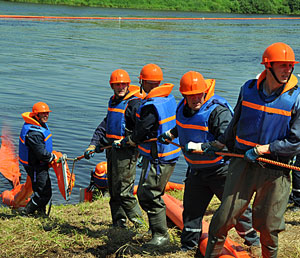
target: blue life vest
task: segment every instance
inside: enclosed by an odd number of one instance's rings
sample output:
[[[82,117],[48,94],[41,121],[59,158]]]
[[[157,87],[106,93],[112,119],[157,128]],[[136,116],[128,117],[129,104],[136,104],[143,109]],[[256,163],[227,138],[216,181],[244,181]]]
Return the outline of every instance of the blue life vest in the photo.
[[[108,188],[107,173],[103,173],[101,176],[96,174],[95,169],[93,169],[92,176],[92,181],[93,181],[95,186],[99,189],[106,189]]]
[[[253,80],[249,80],[242,88],[242,105],[240,119],[237,128],[235,145],[236,149],[243,150],[245,151],[258,145],[263,145],[268,144],[276,140],[282,140],[287,137],[290,130],[290,123],[293,107],[300,92],[300,88],[295,87],[283,93],[272,101],[268,102],[264,101],[260,96],[257,87],[257,81],[253,85]]]
[[[36,131],[40,132],[44,135],[44,139],[45,147],[48,152],[52,152],[53,149],[52,144],[52,135],[49,129],[47,124],[45,124],[46,128],[36,125],[30,124],[25,122],[22,128],[19,139],[19,160],[24,166],[28,166],[28,157],[29,149],[25,142],[25,138],[28,132],[31,131]]]
[[[138,116],[139,116],[142,108],[148,105],[152,105],[155,107],[158,117],[159,126],[157,131],[157,135],[161,135],[162,133],[171,129],[176,126],[176,116],[175,118],[176,103],[175,99],[173,95],[169,95],[166,97],[155,97],[144,100],[144,103],[140,107],[138,111]],[[162,161],[167,161],[175,159],[179,157],[181,149],[171,144],[167,145],[157,142],[157,147],[158,159]],[[141,143],[138,147],[140,154],[146,157],[151,160],[153,159],[151,152],[151,148],[153,141],[148,143]],[[178,144],[178,139],[175,139],[174,142]]]
[[[129,101],[130,101],[137,97],[133,96],[127,99],[123,100],[119,103],[118,104],[113,106],[112,104],[113,96],[109,99],[107,118],[106,133],[106,137],[113,140],[126,138],[125,137],[125,129],[126,125],[125,116],[126,109],[128,105]]]
[[[227,101],[223,98],[217,95],[214,95],[207,101],[202,105],[199,111],[190,117],[185,117],[183,114],[184,103],[184,99],[179,103],[176,112],[176,121],[180,145],[185,146],[189,142],[203,143],[208,142],[216,140],[215,139],[214,135],[209,132],[208,124],[210,115],[215,108],[219,105],[227,107],[233,115],[233,110]],[[224,163],[224,160],[222,156],[211,157],[206,155],[197,154],[187,152],[183,152],[184,156],[188,164],[191,168],[198,169],[204,168],[211,167]]]

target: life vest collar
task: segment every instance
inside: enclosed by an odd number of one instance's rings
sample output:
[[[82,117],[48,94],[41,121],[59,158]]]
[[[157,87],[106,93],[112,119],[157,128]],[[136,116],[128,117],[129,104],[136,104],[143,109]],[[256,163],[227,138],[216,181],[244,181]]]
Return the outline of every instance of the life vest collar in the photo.
[[[297,85],[298,81],[297,77],[295,75],[291,74],[291,76],[289,80],[284,86],[284,88],[281,94],[282,94],[288,91]],[[257,81],[257,88],[259,91],[259,86],[262,81],[266,78],[267,70],[264,70],[260,75]]]
[[[175,85],[170,83],[166,83],[162,85],[155,88],[151,90],[145,98],[145,99],[149,99],[155,97],[165,97],[169,96],[174,86]]]
[[[33,118],[33,113],[31,112],[24,112],[22,115],[23,118],[26,123],[39,126],[41,127],[41,125],[38,121]]]

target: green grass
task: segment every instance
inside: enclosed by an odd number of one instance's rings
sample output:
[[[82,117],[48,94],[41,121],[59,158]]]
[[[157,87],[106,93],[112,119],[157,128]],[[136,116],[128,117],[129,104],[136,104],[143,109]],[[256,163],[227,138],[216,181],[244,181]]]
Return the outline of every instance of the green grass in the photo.
[[[171,244],[160,249],[151,250],[143,249],[142,244],[149,239],[146,216],[144,213],[145,223],[141,229],[135,230],[129,222],[128,229],[120,229],[112,228],[108,198],[98,198],[93,203],[82,203],[75,205],[68,205],[52,206],[51,213],[49,218],[37,217],[25,217],[20,215],[16,210],[12,210],[6,207],[0,207],[0,226],[1,230],[0,239],[0,258],[21,257],[113,257],[183,257],[181,258],[193,257],[193,252],[184,253],[180,251],[180,231],[169,221],[168,223],[171,240]],[[289,258],[300,258],[300,212],[294,213],[287,211],[285,215],[287,231],[280,233],[279,253],[278,257]],[[212,214],[220,203],[214,198],[207,211],[206,221],[210,221]],[[236,241],[244,247],[241,240],[234,230],[230,230],[230,238]],[[169,193],[179,199],[182,199],[183,191],[174,191]]]

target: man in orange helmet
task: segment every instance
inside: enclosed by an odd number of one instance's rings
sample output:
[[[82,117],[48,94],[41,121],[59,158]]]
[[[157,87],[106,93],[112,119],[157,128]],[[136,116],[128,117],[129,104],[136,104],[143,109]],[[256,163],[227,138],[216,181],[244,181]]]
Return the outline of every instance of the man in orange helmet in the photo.
[[[109,82],[114,94],[110,99],[108,105],[108,111],[106,116],[97,128],[94,133],[89,146],[84,153],[86,159],[92,157],[94,152],[102,152],[104,146],[112,145],[115,141],[118,143],[126,136],[131,134],[135,126],[136,112],[140,105],[140,92],[138,86],[129,85],[131,81],[127,71],[118,69],[112,72]],[[128,146],[124,149],[118,149],[112,148],[106,150],[107,166],[107,173],[108,185],[110,196],[110,204],[113,226],[116,227],[126,227],[126,222],[127,218],[137,227],[142,225],[142,214],[135,196],[133,194],[133,189],[136,172],[136,165],[138,152],[136,147]]]
[[[170,94],[174,85],[172,84],[164,84],[160,86],[160,83],[163,79],[163,74],[161,68],[155,64],[147,64],[142,69],[140,73],[140,77],[141,88],[148,94],[142,102],[142,104],[137,113],[137,122],[133,131],[132,135],[123,139],[120,145],[114,147],[133,146],[138,145],[139,152],[142,157],[142,169],[137,194],[139,202],[142,208],[148,215],[150,229],[152,234],[152,239],[143,246],[148,247],[156,247],[163,246],[168,243],[169,237],[167,229],[165,204],[161,197],[164,193],[165,187],[175,167],[175,165],[180,153],[180,148],[173,146],[167,146],[151,140],[159,135],[164,131],[168,130],[174,127],[175,123],[175,116],[176,102],[174,97]]]
[[[159,142],[167,144],[174,139],[178,137],[181,145],[185,147],[183,153],[188,165],[188,169],[186,174],[183,204],[183,220],[184,226],[181,236],[181,249],[185,251],[197,248],[202,232],[202,219],[211,200],[215,194],[221,201],[228,169],[228,161],[221,156],[217,156],[206,154],[193,153],[193,151],[205,151],[210,145],[209,143],[220,136],[226,129],[232,117],[233,110],[227,101],[214,93],[215,85],[215,80],[211,79],[204,80],[203,76],[199,72],[189,71],[183,75],[180,81],[180,91],[184,98],[179,103],[176,110],[176,126],[158,137]],[[249,207],[239,220],[236,229],[239,235],[245,239],[245,244],[249,245],[259,246],[259,238],[256,232],[252,227],[252,215],[251,210]]]
[[[22,114],[22,116],[25,122],[22,128],[19,139],[19,160],[24,167],[32,182],[32,188],[34,193],[24,210],[27,215],[32,214],[37,210],[41,215],[45,215],[46,207],[47,204],[51,198],[52,194],[51,183],[48,170],[49,168],[48,164],[56,158],[55,154],[52,153],[52,135],[48,127],[47,122],[51,111],[46,103],[42,102],[38,102],[33,105],[32,112],[26,112]]]
[[[253,227],[260,232],[260,239],[263,257],[277,257],[278,247],[278,233],[284,230],[284,213],[288,202],[290,186],[290,170],[270,164],[262,164],[255,161],[261,156],[277,161],[288,163],[300,150],[300,123],[299,96],[300,90],[297,84],[298,80],[292,73],[296,62],[294,52],[290,46],[284,43],[278,42],[267,47],[262,56],[262,63],[266,68],[257,79],[249,80],[242,86],[233,118],[224,134],[219,137],[214,146],[226,146],[232,152],[244,154],[245,159],[235,158],[231,159],[223,196],[221,204],[212,219],[209,229],[209,238],[205,257],[219,257],[228,231],[236,224],[237,220],[246,208],[255,194],[253,205]]]

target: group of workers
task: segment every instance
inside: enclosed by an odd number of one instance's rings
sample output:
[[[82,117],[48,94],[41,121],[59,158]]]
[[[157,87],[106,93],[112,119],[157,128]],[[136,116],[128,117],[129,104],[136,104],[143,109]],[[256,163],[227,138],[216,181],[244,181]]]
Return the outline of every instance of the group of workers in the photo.
[[[221,200],[221,204],[212,218],[209,229],[209,237],[205,257],[219,257],[229,230],[234,226],[239,235],[245,239],[245,244],[259,248],[263,257],[277,257],[278,245],[278,233],[284,229],[284,213],[289,200],[290,182],[290,170],[278,166],[256,162],[260,156],[289,164],[300,151],[299,87],[297,79],[292,73],[296,62],[294,52],[290,46],[284,43],[278,42],[267,47],[262,56],[262,63],[265,68],[258,79],[249,80],[242,86],[234,112],[227,101],[214,93],[215,79],[204,79],[199,72],[189,71],[181,77],[179,90],[184,98],[177,105],[174,97],[171,93],[174,85],[169,83],[161,84],[163,73],[160,67],[155,64],[146,64],[140,72],[140,87],[130,85],[131,81],[127,71],[120,69],[113,71],[109,81],[113,94],[108,103],[107,115],[95,130],[89,146],[84,153],[85,158],[89,159],[96,153],[102,152],[106,149],[108,183],[112,221],[113,227],[126,227],[127,219],[137,228],[143,224],[141,208],[147,213],[152,239],[143,245],[149,247],[163,246],[169,242],[166,217],[166,208],[162,198],[165,187],[174,169],[181,150],[188,165],[186,174],[183,204],[183,218],[184,226],[181,238],[181,250],[185,251],[197,248],[202,229],[202,219],[214,194]],[[20,137],[20,159],[32,181],[34,194],[25,209],[28,214],[44,208],[51,195],[51,186],[47,167],[42,166],[56,158],[52,153],[51,134],[46,123],[50,110],[46,103],[36,103],[41,108],[23,116],[25,122]],[[136,199],[133,192],[138,157],[142,157],[141,172]],[[243,154],[245,159],[219,156],[217,152],[225,149],[234,153]],[[294,201],[300,192],[298,186],[292,186],[298,191],[294,191],[289,201]],[[295,206],[299,205],[295,200]]]

